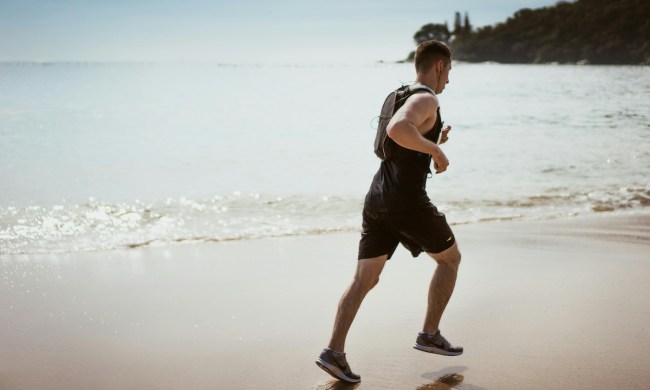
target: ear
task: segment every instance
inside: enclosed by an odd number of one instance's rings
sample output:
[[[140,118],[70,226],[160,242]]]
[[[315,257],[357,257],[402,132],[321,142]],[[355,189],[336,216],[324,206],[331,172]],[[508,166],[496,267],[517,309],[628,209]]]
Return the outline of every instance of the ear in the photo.
[[[443,60],[441,59],[437,61],[436,60],[435,68],[437,72],[442,72],[443,68],[444,70],[444,65],[445,65]]]

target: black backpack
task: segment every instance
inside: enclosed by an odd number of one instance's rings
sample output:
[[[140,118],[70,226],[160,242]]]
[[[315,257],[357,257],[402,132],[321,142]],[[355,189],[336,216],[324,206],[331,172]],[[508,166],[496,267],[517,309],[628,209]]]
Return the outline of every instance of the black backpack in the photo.
[[[380,159],[385,160],[391,158],[396,144],[387,134],[387,125],[396,111],[404,104],[408,97],[419,92],[427,92],[435,95],[434,91],[422,84],[417,84],[412,86],[405,85],[390,93],[387,97],[382,107],[378,125],[376,137],[374,143],[374,152]]]

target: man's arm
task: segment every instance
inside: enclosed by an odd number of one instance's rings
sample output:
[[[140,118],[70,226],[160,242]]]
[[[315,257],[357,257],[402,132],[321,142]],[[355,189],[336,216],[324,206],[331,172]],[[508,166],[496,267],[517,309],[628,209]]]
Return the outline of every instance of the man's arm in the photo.
[[[435,96],[423,93],[414,95],[408,99],[405,103],[395,114],[391,119],[387,127],[387,135],[402,147],[431,155],[435,163],[436,173],[444,172],[448,166],[449,162],[439,146],[424,137],[423,133],[429,130],[436,121],[438,102]]]

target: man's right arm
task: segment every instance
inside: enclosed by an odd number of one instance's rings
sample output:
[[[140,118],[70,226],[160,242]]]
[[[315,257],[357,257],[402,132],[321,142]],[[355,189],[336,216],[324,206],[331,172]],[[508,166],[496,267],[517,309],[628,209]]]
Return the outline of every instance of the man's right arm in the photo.
[[[423,133],[429,130],[436,121],[438,102],[434,96],[427,94],[416,94],[407,100],[403,106],[398,110],[392,118],[387,127],[387,135],[402,147],[430,155],[435,163],[436,173],[440,173],[445,171],[449,163],[446,157],[438,145],[424,137]]]

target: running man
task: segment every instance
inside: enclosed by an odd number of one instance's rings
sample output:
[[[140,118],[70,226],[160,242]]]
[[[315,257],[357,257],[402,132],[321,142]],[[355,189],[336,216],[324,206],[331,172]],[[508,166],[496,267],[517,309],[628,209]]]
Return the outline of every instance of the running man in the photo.
[[[442,128],[437,94],[441,94],[449,80],[449,73],[451,69],[451,52],[445,44],[437,41],[427,41],[418,46],[415,57],[416,83],[429,88],[431,93],[413,93],[394,114],[387,127],[388,137],[396,143],[392,157],[383,160],[366,196],[363,211],[362,233],[359,245],[358,265],[352,282],[340,300],[329,345],[320,355],[316,364],[335,378],[351,383],[360,382],[360,376],[353,372],[347,362],[344,351],[346,335],[365,296],[377,283],[386,261],[390,259],[399,243],[409,250],[415,258],[422,252],[426,252],[438,263],[429,287],[427,310],[422,331],[418,334],[414,348],[422,351],[449,356],[461,355],[464,348],[451,345],[440,333],[439,326],[440,320],[454,288],[461,256],[454,236],[443,214],[432,204],[426,192],[425,187],[432,162],[436,175],[445,172],[450,162],[436,142],[435,134],[442,132],[440,143],[446,142],[451,127]]]

